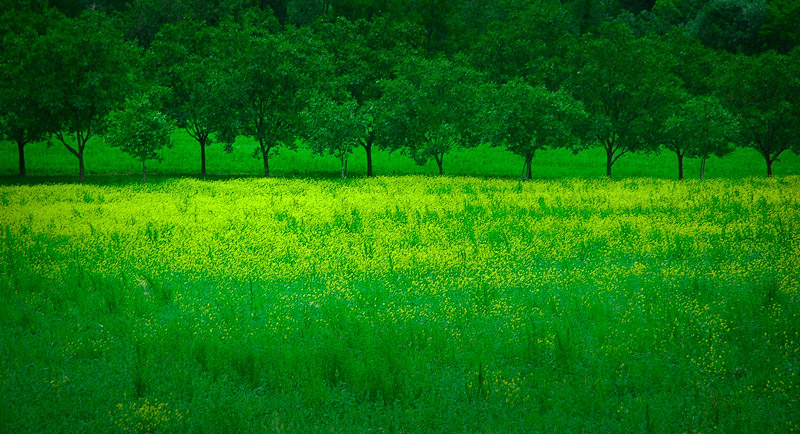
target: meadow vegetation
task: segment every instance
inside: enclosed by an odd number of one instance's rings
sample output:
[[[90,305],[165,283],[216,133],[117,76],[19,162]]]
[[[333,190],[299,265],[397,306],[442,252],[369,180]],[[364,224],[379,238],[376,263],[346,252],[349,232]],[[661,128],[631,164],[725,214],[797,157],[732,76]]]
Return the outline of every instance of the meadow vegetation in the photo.
[[[0,397],[0,431],[16,433],[105,432],[408,432],[511,433],[554,432],[800,432],[800,27],[800,3],[792,0],[61,0],[0,0]]]
[[[800,314],[800,177],[731,180],[575,179],[530,181],[452,177],[380,177],[339,181],[319,179],[157,180],[149,184],[0,186],[0,298],[0,424],[10,432],[566,432],[791,432],[799,430]]]
[[[525,174],[525,158],[505,149],[486,144],[474,148],[456,149],[446,156],[445,175],[521,179]],[[537,152],[531,161],[533,179],[598,178],[605,176],[604,153],[602,149],[592,148],[575,154],[568,149],[544,149]],[[91,145],[86,148],[86,172],[90,183],[125,184],[141,180],[141,163],[118,148],[112,147],[102,139],[92,139]],[[46,141],[29,144],[27,150],[29,179],[6,176],[0,180],[2,184],[56,182],[75,182],[79,179],[74,169],[74,157],[62,146],[48,146]],[[335,178],[340,176],[340,162],[337,156],[316,154],[299,142],[297,150],[284,149],[271,158],[271,169],[275,176],[286,178]],[[207,179],[263,176],[263,163],[252,156],[259,146],[255,141],[240,137],[229,153],[223,145],[208,146]],[[198,176],[201,161],[196,149],[196,141],[186,133],[179,131],[172,135],[173,147],[161,150],[162,160],[148,160],[147,176]],[[645,177],[677,179],[677,162],[673,152],[665,149],[658,153],[624,155],[617,164],[615,176],[620,178]],[[712,156],[707,160],[705,177],[733,179],[764,176],[764,159],[752,149],[738,149],[723,158]],[[408,175],[434,175],[438,173],[437,164],[432,159],[422,166],[402,153],[376,149],[372,151],[374,174],[379,176]],[[785,152],[774,166],[775,176],[800,175],[800,156]],[[364,150],[358,150],[348,159],[347,176],[364,177],[367,173],[367,162]],[[15,148],[9,145],[0,147],[0,175],[16,174]],[[700,178],[701,159],[685,157],[685,178]]]

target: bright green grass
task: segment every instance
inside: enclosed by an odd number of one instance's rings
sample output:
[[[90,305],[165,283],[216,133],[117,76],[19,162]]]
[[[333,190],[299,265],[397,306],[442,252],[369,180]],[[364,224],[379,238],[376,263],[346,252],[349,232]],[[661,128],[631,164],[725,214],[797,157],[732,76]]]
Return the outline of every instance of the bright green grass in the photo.
[[[458,150],[445,156],[445,173],[449,175],[514,178],[522,176],[523,159],[502,149],[485,146],[476,149]],[[605,155],[603,149],[593,148],[574,155],[565,149],[539,152],[534,160],[534,178],[545,179],[569,177],[596,178],[605,176]],[[340,171],[338,159],[328,156],[314,156],[306,149],[293,150],[280,149],[279,154],[270,159],[271,173],[279,177],[338,177]],[[252,141],[242,138],[236,143],[233,154],[224,153],[222,145],[212,145],[207,150],[208,173],[222,175],[263,175],[262,161],[252,157],[255,146]],[[44,143],[30,144],[26,149],[28,173],[32,175],[62,175],[77,176],[77,160],[57,141],[50,148]],[[665,152],[657,155],[627,155],[620,159],[612,169],[615,178],[639,177],[677,179],[677,162],[673,153]],[[175,135],[175,147],[164,151],[163,162],[148,162],[149,172],[156,174],[178,175],[200,173],[199,147],[193,139],[180,130]],[[87,146],[85,159],[88,174],[135,174],[141,170],[139,163],[119,150],[106,146],[102,139],[94,138]],[[762,157],[753,150],[739,150],[722,159],[712,158],[707,163],[707,178],[727,178],[760,177],[765,175],[766,167]],[[438,173],[435,163],[419,166],[406,156],[375,150],[374,169],[376,175],[421,174],[433,175]],[[0,175],[12,175],[18,173],[16,146],[4,142],[0,148]],[[775,176],[800,175],[800,157],[787,151],[774,166]],[[364,176],[367,171],[364,152],[359,148],[349,160],[348,167],[350,176]],[[699,172],[699,160],[687,159],[685,163],[685,177],[696,178]]]
[[[345,181],[274,179],[244,179],[212,182],[185,179],[124,186],[45,185],[0,187],[0,425],[4,432],[451,432],[455,433],[610,432],[795,432],[800,429],[800,177],[672,182],[652,179],[520,181],[447,177],[382,177]]]

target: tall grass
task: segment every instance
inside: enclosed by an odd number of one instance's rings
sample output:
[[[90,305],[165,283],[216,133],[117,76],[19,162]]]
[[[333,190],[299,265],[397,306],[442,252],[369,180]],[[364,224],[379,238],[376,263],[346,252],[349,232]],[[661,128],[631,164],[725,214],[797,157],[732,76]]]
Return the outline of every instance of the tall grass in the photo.
[[[0,298],[0,425],[12,432],[286,432],[760,432],[797,432],[800,409],[797,404],[800,337],[800,182],[798,178],[689,181],[680,183],[647,179],[534,181],[480,180],[472,178],[380,177],[347,181],[259,179],[225,181],[171,180],[145,186],[88,186],[66,185],[0,187]]]

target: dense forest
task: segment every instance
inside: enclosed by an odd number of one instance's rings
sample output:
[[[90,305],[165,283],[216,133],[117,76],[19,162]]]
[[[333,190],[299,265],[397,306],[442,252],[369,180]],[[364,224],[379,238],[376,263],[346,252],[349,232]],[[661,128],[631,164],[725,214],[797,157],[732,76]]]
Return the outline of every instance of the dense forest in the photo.
[[[372,176],[372,149],[399,151],[421,164],[433,159],[443,174],[446,154],[457,148],[492,143],[525,158],[527,179],[537,149],[567,148],[577,152],[592,146],[605,149],[607,177],[621,156],[634,152],[674,153],[681,179],[684,159],[726,155],[736,147],[752,148],[763,157],[768,176],[781,153],[800,151],[800,2],[791,0],[221,0],[1,0],[0,5],[0,135],[19,149],[19,175],[25,175],[25,145],[45,140],[74,154],[83,182],[85,149],[96,136],[145,163],[170,144],[171,131],[179,127],[196,140],[204,175],[207,146],[234,147],[236,137],[248,137],[258,143],[254,157],[263,160],[264,176],[270,176],[269,157],[281,148],[301,146],[339,158],[344,177],[348,160],[355,152],[367,159],[368,175]]]

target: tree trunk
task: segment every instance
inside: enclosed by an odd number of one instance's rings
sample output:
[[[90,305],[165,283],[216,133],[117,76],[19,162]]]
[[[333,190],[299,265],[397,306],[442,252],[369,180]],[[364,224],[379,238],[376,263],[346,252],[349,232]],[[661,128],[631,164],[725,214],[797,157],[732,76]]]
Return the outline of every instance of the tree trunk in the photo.
[[[705,170],[707,158],[706,157],[702,157],[701,161],[700,170],[700,179],[704,179],[705,175]]]
[[[531,180],[532,178],[532,161],[534,157],[534,153],[530,153],[525,156],[525,180]]]
[[[606,176],[610,179],[612,175],[612,167],[614,162],[613,157],[613,147],[609,146],[606,146],[607,161],[606,168]]]
[[[72,154],[78,159],[79,169],[80,183],[84,184],[85,180],[84,153],[85,146],[91,135],[87,133],[84,137],[81,132],[77,132],[76,135],[77,148],[69,145],[61,132],[60,132],[56,134],[56,136],[68,150]]]
[[[340,157],[341,167],[341,179],[343,180],[345,179],[346,171],[347,160],[345,159],[343,155]]]
[[[772,177],[773,176],[773,172],[772,167],[774,160],[768,156],[764,159],[766,160],[767,170],[767,175],[768,177]]]
[[[373,173],[372,150],[372,144],[371,142],[367,142],[364,147],[366,152],[367,162],[367,177],[373,177]]]
[[[17,142],[18,147],[19,165],[19,176],[26,176],[26,171],[24,151],[24,147],[26,143],[22,142]]]
[[[265,179],[270,177],[269,168],[269,151],[264,151],[263,146],[262,149],[262,157],[264,169],[264,175]]]
[[[144,159],[142,160],[143,176],[143,184],[146,184],[146,160]]]
[[[444,154],[440,154],[435,154],[434,157],[439,169],[439,176],[443,176],[443,158]]]
[[[201,166],[201,175],[204,176],[206,175],[206,139],[202,137],[199,141],[200,146]]]
[[[80,183],[83,184],[85,183],[85,173],[84,156],[82,148],[77,154],[78,161],[79,163],[79,167]]]
[[[683,161],[684,155],[680,152],[676,152],[678,162],[679,180],[683,180],[684,178],[684,168]]]
[[[270,146],[265,146],[263,138],[259,138],[259,144],[262,156],[263,163],[264,167],[264,175],[265,179],[270,177],[269,170],[269,162],[268,158],[269,156]]]

